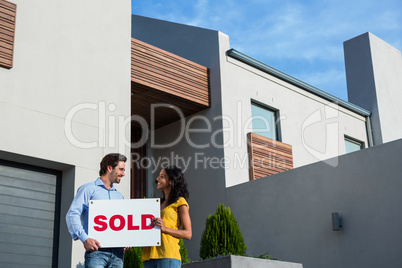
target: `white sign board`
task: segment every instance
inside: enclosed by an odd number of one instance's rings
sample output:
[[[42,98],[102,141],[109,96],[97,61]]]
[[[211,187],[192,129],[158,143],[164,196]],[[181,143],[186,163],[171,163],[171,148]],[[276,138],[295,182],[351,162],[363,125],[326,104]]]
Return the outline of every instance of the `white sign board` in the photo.
[[[151,218],[160,217],[160,202],[159,198],[150,198],[148,199],[110,200],[91,200],[89,205],[88,226],[88,236],[99,241],[102,247],[129,247],[152,246],[160,246],[161,240],[161,233],[160,228],[152,223]]]

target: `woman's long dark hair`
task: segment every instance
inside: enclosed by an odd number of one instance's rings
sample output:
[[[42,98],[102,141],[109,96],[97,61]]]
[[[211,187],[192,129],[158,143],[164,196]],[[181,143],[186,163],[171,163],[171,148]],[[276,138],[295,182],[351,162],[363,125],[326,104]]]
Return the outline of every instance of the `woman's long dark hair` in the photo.
[[[171,192],[167,201],[166,207],[167,206],[176,202],[180,196],[181,197],[185,198],[187,202],[189,197],[189,192],[187,188],[187,183],[185,179],[181,169],[175,166],[169,166],[165,168],[164,169],[170,182],[171,181],[172,182],[171,186],[172,186]],[[161,202],[164,202],[165,200],[164,192],[162,190],[161,198]]]

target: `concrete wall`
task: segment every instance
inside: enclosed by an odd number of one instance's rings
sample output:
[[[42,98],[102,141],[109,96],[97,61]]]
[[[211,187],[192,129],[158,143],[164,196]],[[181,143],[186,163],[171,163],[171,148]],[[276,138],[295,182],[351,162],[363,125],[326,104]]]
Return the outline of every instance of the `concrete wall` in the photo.
[[[225,148],[225,156],[232,160],[231,165],[227,167],[226,176],[226,186],[232,186],[249,180],[248,167],[248,157],[246,137],[248,132],[252,132],[251,116],[251,100],[256,101],[269,107],[279,110],[279,117],[281,137],[281,142],[292,145],[294,168],[331,158],[345,153],[345,135],[363,142],[367,148],[366,118],[315,95],[275,77],[234,59],[228,56],[222,64],[222,108],[223,114],[227,119],[227,127],[233,126],[234,131],[225,131],[225,142],[229,143]],[[246,161],[236,161],[238,159]]]
[[[188,263],[183,265],[184,268],[242,268],[246,267],[259,268],[302,268],[304,265],[297,263],[292,263],[288,262],[264,259],[231,255],[197,262]]]
[[[400,208],[402,201],[402,187],[400,158],[402,158],[402,139],[389,143],[345,155],[339,157],[337,166],[333,167],[323,162],[316,163],[247,183],[228,188],[226,205],[230,206],[238,222],[250,254],[255,255],[268,251],[271,256],[288,261],[302,263],[304,268],[339,267],[397,267],[402,262],[401,247],[402,234],[399,230],[402,223]],[[343,227],[341,231],[333,231],[331,216],[332,212],[339,212],[343,220]]]
[[[98,175],[99,163],[104,154],[111,152],[129,153],[129,145],[124,141],[130,137],[130,129],[122,124],[118,127],[119,117],[127,119],[130,115],[130,26],[131,1],[108,2],[92,0],[88,1],[56,1],[52,0],[32,1],[13,0],[17,5],[17,13],[14,52],[14,64],[12,69],[0,68],[0,119],[2,123],[0,138],[1,157],[10,160],[57,169],[63,171],[59,267],[74,267],[83,261],[84,250],[81,242],[73,243],[65,227],[65,214],[77,188],[83,183],[94,180]],[[118,187],[125,197],[129,198],[129,179],[124,180]],[[129,178],[129,164],[125,176]]]
[[[345,59],[345,63],[347,79],[348,95],[349,101],[369,110],[372,111],[373,138],[375,144],[379,144],[402,138],[402,114],[398,100],[402,98],[402,59],[401,52],[371,33],[366,33],[344,42]]]
[[[210,69],[210,85],[211,107],[185,119],[183,126],[180,120],[152,132],[153,138],[150,136],[148,157],[157,164],[148,169],[149,175],[148,179],[149,185],[156,179],[162,166],[166,166],[167,161],[182,168],[189,185],[190,197],[189,201],[193,232],[192,240],[184,242],[188,248],[190,258],[199,259],[199,248],[202,231],[205,227],[205,222],[209,214],[214,213],[218,203],[224,202],[225,188],[225,172],[223,164],[215,163],[215,160],[224,158],[222,145],[223,141],[221,116],[222,112],[221,103],[221,78],[220,65],[221,58],[228,46],[228,37],[220,32],[163,21],[139,16],[132,15],[132,37],[143,41],[207,67]],[[149,192],[150,197],[153,193],[157,198],[161,194],[154,189]],[[169,144],[173,143],[165,148],[156,148],[157,146]],[[187,130],[197,130],[191,133]],[[154,138],[155,143],[151,144]]]

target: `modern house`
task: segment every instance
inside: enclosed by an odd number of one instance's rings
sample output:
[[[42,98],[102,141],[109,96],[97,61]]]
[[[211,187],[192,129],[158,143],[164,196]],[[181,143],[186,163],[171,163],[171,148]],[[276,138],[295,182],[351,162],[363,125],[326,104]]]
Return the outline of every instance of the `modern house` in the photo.
[[[159,197],[153,182],[162,167],[173,163],[183,169],[190,188],[190,212],[193,228],[193,238],[186,243],[191,259],[198,259],[199,245],[206,218],[221,203],[231,207],[245,238],[249,254],[256,255],[267,252],[279,259],[301,263],[306,267],[372,267],[396,265],[402,261],[399,252],[402,238],[397,229],[402,223],[399,213],[402,185],[401,174],[402,120],[397,101],[402,95],[402,60],[400,52],[371,33],[366,33],[344,43],[349,103],[231,48],[228,35],[217,31],[132,15],[129,0],[111,4],[90,0],[77,6],[72,2],[0,0],[0,103],[2,127],[0,149],[1,217],[0,264],[7,265],[18,260],[22,266],[82,267],[84,250],[81,242],[73,242],[64,223],[65,214],[78,187],[97,178],[100,159],[108,152],[119,152],[130,156],[126,174],[118,188],[126,198]],[[333,225],[332,219],[342,221],[341,227]]]
[[[192,257],[197,259],[200,237],[208,214],[212,214],[220,201],[231,207],[245,236],[250,254],[257,255],[269,251],[273,256],[285,260],[303,263],[304,267],[330,267],[379,266],[370,258],[375,252],[385,255],[390,265],[400,260],[381,243],[394,243],[396,249],[399,236],[389,239],[389,232],[395,232],[402,220],[390,204],[400,199],[397,194],[391,194],[395,186],[400,190],[399,167],[402,132],[402,119],[394,99],[401,96],[402,61],[400,52],[369,32],[344,43],[349,98],[353,102],[346,102],[230,48],[229,37],[220,32],[137,16],[132,16],[132,37],[148,44],[150,50],[155,46],[208,68],[209,78],[210,106],[194,115],[162,127],[151,132],[157,145],[170,144],[164,148],[147,147],[146,157],[156,160],[169,157],[185,168],[191,191],[190,211],[195,232],[192,240],[187,244]],[[381,206],[381,211],[387,215],[389,228],[383,233],[374,227],[384,220],[371,216],[369,208]],[[344,220],[344,230],[336,233],[332,228],[332,213],[339,213]],[[146,174],[143,183],[153,183],[152,174]],[[146,196],[152,196],[154,192],[152,185],[148,184]],[[388,185],[387,190],[376,192],[383,184]],[[358,236],[347,231],[358,229]],[[395,140],[391,145],[381,145]],[[183,129],[192,131],[181,134]],[[382,170],[383,165],[392,167]]]
[[[131,5],[129,1],[103,2],[92,0],[79,3],[75,1],[12,1],[0,0],[0,57],[8,50],[8,65],[0,66],[0,115],[2,124],[0,138],[1,180],[1,198],[0,221],[2,231],[1,240],[0,266],[39,267],[66,267],[74,267],[83,262],[83,247],[81,242],[73,242],[66,228],[65,215],[78,187],[83,183],[93,181],[98,175],[100,161],[106,153],[119,151],[129,156],[130,148],[119,150],[118,137],[109,135],[109,130],[116,126],[112,135],[120,135],[129,139],[130,131],[129,127],[117,130],[118,118],[130,118],[131,113],[130,92],[130,55]],[[118,188],[126,198],[130,197],[130,181],[126,178]]]

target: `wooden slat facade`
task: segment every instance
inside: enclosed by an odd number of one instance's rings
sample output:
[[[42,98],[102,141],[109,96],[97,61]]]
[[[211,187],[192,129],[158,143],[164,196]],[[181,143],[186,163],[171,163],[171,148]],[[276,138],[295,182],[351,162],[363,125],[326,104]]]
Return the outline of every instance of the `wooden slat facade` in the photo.
[[[260,135],[253,133],[248,133],[247,137],[248,139],[248,146],[250,169],[250,180],[254,180],[288,170],[293,168],[292,146],[275,140],[270,139]]]
[[[210,106],[209,85],[209,70],[205,67],[176,55],[141,41],[132,38],[131,62],[132,102],[132,114],[141,116],[150,124],[150,114],[151,104],[169,104],[178,108],[186,116],[196,113]],[[175,110],[168,108],[157,108],[157,113],[154,117],[156,128],[163,126],[179,119],[179,115]]]
[[[12,68],[13,64],[14,37],[15,30],[16,14],[16,4],[10,2],[5,0],[0,0],[0,66],[7,68]]]

